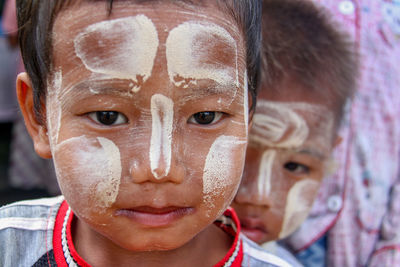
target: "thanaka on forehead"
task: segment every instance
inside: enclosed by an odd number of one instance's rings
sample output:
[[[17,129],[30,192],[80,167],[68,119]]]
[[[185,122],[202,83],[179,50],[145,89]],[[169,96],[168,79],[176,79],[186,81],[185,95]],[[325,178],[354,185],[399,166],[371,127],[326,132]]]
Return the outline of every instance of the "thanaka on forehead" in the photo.
[[[238,0],[216,1],[211,0],[207,1],[118,1],[81,1],[57,0],[45,1],[22,0],[17,2],[18,23],[21,28],[19,32],[22,55],[28,73],[31,79],[34,90],[34,104],[36,117],[43,122],[43,117],[41,105],[43,98],[47,93],[46,81],[54,70],[54,58],[61,47],[53,48],[57,44],[63,44],[73,41],[66,35],[80,26],[75,23],[82,19],[99,17],[98,21],[107,20],[121,16],[132,15],[133,10],[126,7],[134,6],[136,11],[142,8],[151,9],[162,8],[160,5],[174,5],[178,8],[164,8],[161,13],[171,12],[171,19],[175,18],[176,12],[180,12],[192,18],[197,15],[200,20],[209,21],[220,24],[231,33],[235,32],[234,39],[239,40],[245,51],[244,56],[249,76],[249,86],[254,106],[259,74],[260,50],[260,35],[261,1],[257,0],[242,1]],[[70,19],[69,23],[59,23],[57,28],[55,22],[60,21],[60,11],[69,11],[63,12],[64,20]],[[105,12],[89,12],[94,9]],[[91,6],[84,11],[83,5]],[[75,8],[74,12],[70,12],[72,8]],[[159,13],[154,15],[158,17]]]
[[[158,43],[157,34],[155,27],[151,20],[144,15],[137,16],[99,22],[89,25],[75,37],[74,45],[76,54],[88,70],[94,72],[89,79],[93,80],[100,79],[115,79],[128,80],[131,92],[138,92],[141,86],[151,75]],[[195,87],[203,80],[212,80],[217,84],[213,87],[208,85],[208,90],[227,91],[239,87],[238,60],[239,60],[236,41],[224,28],[212,23],[190,21],[180,24],[198,29],[194,35],[184,27],[176,34],[170,34],[181,26],[172,29],[167,38],[167,63],[171,81],[178,87],[182,86],[182,81],[175,81],[176,77],[182,77],[183,81],[188,79],[191,87]],[[206,49],[206,54],[202,55],[202,49],[192,49],[192,45],[183,47],[186,49],[178,49],[180,39],[192,36],[192,39],[199,35],[203,36],[207,40],[209,34],[221,37],[218,45],[222,44],[231,50],[228,54],[234,54],[233,61],[226,64],[222,62],[207,62],[207,54],[212,53],[212,49]],[[105,50],[104,43],[110,43],[112,47],[126,47],[116,54],[118,60],[114,60],[114,51],[97,54],[90,56],[93,47],[100,47],[101,51]],[[135,48],[135,43],[144,49],[140,55],[135,55],[138,49],[124,49],[131,43]],[[139,29],[143,23],[155,31],[147,37],[148,32]],[[141,39],[156,40],[149,43],[154,44],[148,52],[148,45]],[[109,37],[108,31],[112,25],[119,27]],[[114,39],[129,34],[130,38],[125,37],[121,42],[115,43]],[[190,68],[179,67],[182,62],[190,61]],[[128,60],[143,57],[143,54],[147,55],[141,60],[147,64],[141,64],[135,60]],[[244,65],[243,53],[239,53],[241,55],[240,60]],[[138,27],[135,34],[130,34],[133,29]],[[233,65],[236,67],[232,70],[227,65]],[[136,68],[130,68],[128,64],[133,64]],[[138,77],[142,79],[138,85]],[[246,83],[248,77],[243,77]],[[187,69],[193,70],[188,74]],[[129,74],[125,69],[130,69]],[[70,75],[75,75],[72,70]],[[128,34],[122,34],[127,30]],[[98,64],[99,60],[104,63]],[[94,42],[94,45],[87,46]],[[94,39],[89,42],[90,38]]]
[[[142,83],[146,81],[151,75],[159,43],[157,31],[152,21],[146,15],[139,15],[104,21],[89,25],[74,38],[74,46],[76,55],[80,58],[85,67],[92,72],[110,76],[112,78],[126,79],[131,81],[131,89],[135,92],[139,91]]]
[[[298,102],[281,102],[261,100],[257,105],[258,110],[253,119],[254,122],[250,139],[255,142],[273,147],[292,148],[300,147],[309,139],[316,134],[319,135],[330,136],[332,140],[335,135],[333,112],[321,105]]]
[[[208,22],[194,21],[190,21],[184,22],[171,30],[166,41],[166,52],[168,68],[168,73],[171,79],[178,86],[186,81],[184,79],[189,79],[189,83],[198,79],[211,79],[220,84],[225,84],[230,83],[233,78],[238,86],[239,85],[238,70],[238,53],[237,42],[227,30],[216,24]],[[216,52],[220,54],[223,52],[227,54],[221,58],[227,62],[209,62],[208,56]],[[228,65],[234,65],[235,69],[225,67]],[[221,45],[223,44],[224,48],[221,52]],[[178,81],[177,77],[182,77]]]

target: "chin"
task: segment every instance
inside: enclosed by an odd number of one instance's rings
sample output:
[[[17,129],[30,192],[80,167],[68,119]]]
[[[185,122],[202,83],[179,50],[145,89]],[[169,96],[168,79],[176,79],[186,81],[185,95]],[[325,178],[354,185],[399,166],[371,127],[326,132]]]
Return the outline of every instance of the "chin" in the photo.
[[[181,247],[185,245],[188,241],[176,238],[176,235],[172,236],[160,235],[156,237],[150,236],[139,238],[135,238],[126,242],[128,240],[120,240],[120,243],[116,242],[117,240],[112,241],[121,247],[126,250],[134,252],[148,252],[153,251],[151,252],[160,251],[158,252],[166,251],[170,251]]]

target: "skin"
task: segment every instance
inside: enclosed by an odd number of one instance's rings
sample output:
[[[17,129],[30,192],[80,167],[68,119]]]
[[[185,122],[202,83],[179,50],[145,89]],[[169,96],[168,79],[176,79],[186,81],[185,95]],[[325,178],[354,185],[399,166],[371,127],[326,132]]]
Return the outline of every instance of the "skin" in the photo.
[[[262,88],[258,98],[256,113],[253,118],[253,126],[249,134],[249,145],[247,149],[245,169],[241,185],[232,205],[237,212],[242,225],[243,232],[251,239],[260,244],[270,241],[285,238],[298,228],[308,215],[318,191],[320,185],[330,163],[330,157],[333,147],[341,141],[336,135],[336,128],[334,118],[334,107],[309,89],[303,88],[293,80],[285,79],[275,88]]]
[[[213,224],[232,200],[239,185],[245,157],[248,114],[244,113],[248,94],[245,84],[245,51],[242,35],[232,18],[218,10],[213,1],[205,1],[201,7],[166,3],[142,5],[116,1],[109,17],[103,2],[84,2],[62,11],[55,19],[53,47],[53,72],[49,81],[48,95],[43,112],[47,109],[47,124],[42,126],[34,116],[31,82],[25,73],[18,77],[18,96],[27,127],[33,139],[37,153],[43,157],[53,157],[61,190],[76,216],[72,226],[74,244],[79,254],[92,266],[210,266],[221,260],[230,248],[232,239]],[[113,70],[111,65],[94,66],[83,63],[82,46],[77,54],[76,40],[82,40],[82,32],[98,27],[104,21],[143,15],[154,24],[159,42],[150,75],[139,68],[145,79],[126,79],[117,73],[121,65],[129,66],[130,62],[123,62]],[[236,40],[233,46],[223,38],[205,39],[207,34],[195,36],[202,43],[212,43],[207,48],[209,52],[202,50],[200,59],[196,57],[196,49],[189,60],[203,67],[200,78],[194,78],[185,86],[171,79],[167,68],[166,41],[171,30],[189,21],[222,30]],[[112,50],[123,51],[118,45],[126,45],[126,31],[112,33],[115,41],[108,50],[109,40],[102,40],[101,34],[87,35],[84,44],[90,46],[90,51],[98,49],[98,56],[107,63],[107,57],[113,58]],[[213,67],[224,71],[223,85],[213,76],[208,77],[204,69]],[[104,118],[96,116],[104,111],[118,112],[117,119],[110,125],[104,125]],[[198,116],[212,111],[216,118],[200,125]],[[220,158],[214,147],[229,150],[229,157]],[[225,170],[223,178],[214,183],[209,180],[220,170]],[[133,58],[131,53],[126,57],[118,55],[121,60]],[[233,59],[226,54],[238,56]]]

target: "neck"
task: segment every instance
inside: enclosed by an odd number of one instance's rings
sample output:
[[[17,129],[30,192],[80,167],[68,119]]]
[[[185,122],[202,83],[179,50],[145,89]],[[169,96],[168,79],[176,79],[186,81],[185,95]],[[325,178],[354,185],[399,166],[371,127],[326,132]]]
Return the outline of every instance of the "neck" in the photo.
[[[107,238],[93,230],[86,224],[75,217],[72,226],[72,234],[76,250],[81,257],[93,267],[112,266],[150,266],[154,267],[163,266],[212,266],[219,262],[228,252],[233,242],[233,238],[213,224],[209,226],[192,239],[182,246],[173,250],[140,252],[127,250],[117,245]]]

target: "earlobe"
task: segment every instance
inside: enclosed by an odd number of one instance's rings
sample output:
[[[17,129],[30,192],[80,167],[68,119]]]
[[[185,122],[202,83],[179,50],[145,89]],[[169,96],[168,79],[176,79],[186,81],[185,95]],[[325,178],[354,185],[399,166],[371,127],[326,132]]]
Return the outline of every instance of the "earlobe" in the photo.
[[[44,122],[41,122],[35,113],[34,104],[33,90],[31,82],[29,77],[27,73],[22,73],[18,75],[16,89],[17,87],[17,96],[20,107],[25,123],[27,129],[34,143],[35,150],[38,155],[44,158],[52,158],[50,147],[49,137],[47,133],[47,128]],[[45,110],[41,110],[42,113],[45,114]]]

